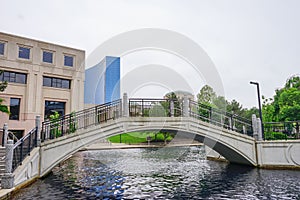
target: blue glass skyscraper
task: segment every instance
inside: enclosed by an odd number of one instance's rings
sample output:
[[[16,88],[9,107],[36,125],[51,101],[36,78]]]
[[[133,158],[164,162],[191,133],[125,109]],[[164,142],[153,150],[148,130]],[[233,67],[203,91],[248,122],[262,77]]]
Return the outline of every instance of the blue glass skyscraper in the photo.
[[[84,98],[85,104],[101,104],[110,102],[115,100],[120,99],[120,58],[116,57],[106,56],[103,60],[94,66],[86,70],[85,71],[85,93]]]

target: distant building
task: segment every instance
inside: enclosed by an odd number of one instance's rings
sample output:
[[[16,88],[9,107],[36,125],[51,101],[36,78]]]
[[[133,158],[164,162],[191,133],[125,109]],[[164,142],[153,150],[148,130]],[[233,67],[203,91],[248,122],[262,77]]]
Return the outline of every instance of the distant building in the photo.
[[[3,104],[8,106],[11,114],[0,113],[0,127],[5,123],[8,123],[9,130],[13,131],[19,138],[35,126],[35,116],[40,115],[42,119],[46,118],[55,111],[58,111],[61,115],[80,110],[84,108],[84,96],[83,92],[84,86],[84,69],[85,51],[59,45],[0,32],[0,70],[5,71],[0,76],[0,81],[8,81],[8,86],[4,92],[0,92],[0,98],[4,99]]]
[[[84,98],[84,103],[87,105],[91,105],[107,103],[115,100],[120,99],[120,58],[116,57],[106,56],[103,60],[94,66],[90,68],[85,71],[85,78],[86,76],[84,90],[85,91]]]

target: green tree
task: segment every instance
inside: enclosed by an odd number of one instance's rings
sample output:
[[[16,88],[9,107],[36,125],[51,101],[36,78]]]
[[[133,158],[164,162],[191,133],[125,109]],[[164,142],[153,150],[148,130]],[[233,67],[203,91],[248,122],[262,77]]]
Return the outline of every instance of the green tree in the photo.
[[[279,116],[278,116],[280,121],[295,121],[300,119],[300,89],[295,88],[291,87],[293,88],[286,89],[282,92],[279,98],[278,102],[280,110],[279,112]]]
[[[0,98],[0,112],[8,113],[8,114],[10,113],[7,106],[6,105],[2,105],[2,104],[4,100]],[[0,84],[0,92],[2,92],[6,89],[7,85],[7,81],[1,81]],[[3,72],[4,71],[0,71],[0,76]]]
[[[206,85],[202,87],[200,91],[197,95],[198,103],[207,104],[212,104],[214,99],[218,96],[216,94],[213,89],[213,88],[208,85]]]
[[[263,121],[266,122],[270,122],[277,121],[277,118],[275,114],[275,109],[274,102],[272,98],[266,98],[263,96],[262,95],[263,102],[262,109]]]

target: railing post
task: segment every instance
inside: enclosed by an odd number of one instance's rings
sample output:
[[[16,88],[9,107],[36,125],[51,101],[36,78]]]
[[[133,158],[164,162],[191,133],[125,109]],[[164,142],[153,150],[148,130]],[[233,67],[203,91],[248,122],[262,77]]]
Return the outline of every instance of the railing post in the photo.
[[[257,127],[258,139],[259,141],[263,140],[262,133],[262,126],[261,119],[259,118],[257,118]]]
[[[230,126],[231,130],[234,130],[234,120],[233,115],[234,117],[234,113],[232,110],[230,118],[230,123],[231,121]]]
[[[8,127],[7,123],[4,123],[3,130],[3,131],[2,146],[6,146],[8,137]]]
[[[257,125],[257,119],[255,114],[253,114],[252,117],[252,122],[253,136],[256,140],[258,140],[258,136]]]
[[[183,102],[183,117],[189,117],[189,103],[188,96],[186,95],[184,95]]]
[[[123,117],[129,117],[129,106],[127,93],[124,93],[123,96]]]
[[[243,134],[247,134],[246,126],[244,125],[242,126],[243,130]]]
[[[41,130],[41,119],[39,115],[37,115],[36,118],[35,122],[36,128],[36,144],[34,145],[39,146],[41,145],[41,133],[42,135]]]
[[[174,117],[174,101],[172,100],[170,100],[170,113],[171,117]]]
[[[1,188],[4,189],[10,189],[14,187],[14,177],[12,173],[12,169],[13,153],[13,149],[14,143],[13,145],[13,140],[8,140],[6,146],[5,145],[6,150],[5,163],[5,173],[2,175],[1,180]]]

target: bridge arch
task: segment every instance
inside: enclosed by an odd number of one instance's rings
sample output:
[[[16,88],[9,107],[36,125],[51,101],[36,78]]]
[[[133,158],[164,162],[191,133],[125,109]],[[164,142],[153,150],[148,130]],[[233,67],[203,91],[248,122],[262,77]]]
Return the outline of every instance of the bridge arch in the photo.
[[[169,131],[184,134],[190,137],[194,137],[197,141],[201,142],[210,147],[222,155],[230,162],[254,166],[256,166],[255,144],[255,140],[248,136],[239,134],[229,130],[220,128],[190,117],[157,117],[153,118],[137,117],[125,117],[109,121],[106,123],[93,126],[76,131],[76,133],[68,135],[52,140],[46,141],[42,143],[40,153],[41,151],[41,175],[48,173],[53,167],[79,150],[84,147],[95,142],[97,140],[124,133],[139,131]]]

